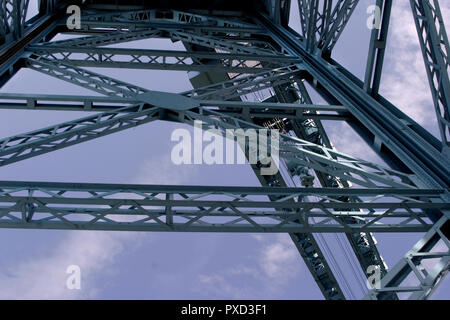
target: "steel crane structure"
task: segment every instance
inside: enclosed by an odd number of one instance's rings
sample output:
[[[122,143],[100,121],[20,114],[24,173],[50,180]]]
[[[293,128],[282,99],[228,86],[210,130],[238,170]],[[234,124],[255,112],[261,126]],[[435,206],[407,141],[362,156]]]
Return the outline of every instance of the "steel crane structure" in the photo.
[[[380,284],[367,293],[366,299],[427,299],[449,271],[450,255],[450,150],[450,112],[449,45],[438,0],[410,0],[422,50],[441,137],[436,138],[380,95],[379,90],[392,4],[392,0],[374,0],[381,13],[380,27],[372,29],[364,82],[360,80],[330,57],[359,0],[298,0],[301,34],[288,27],[291,0],[214,1],[142,0],[37,0],[39,12],[33,18],[26,14],[30,0],[0,0],[0,85],[4,85],[20,68],[29,68],[102,94],[92,96],[1,93],[0,109],[89,111],[89,116],[0,140],[0,167],[156,120],[191,124],[200,119],[205,129],[213,128],[221,132],[236,128],[276,128],[280,130],[279,152],[284,172],[306,183],[290,186],[280,171],[273,175],[260,175],[261,162],[252,166],[262,187],[187,186],[0,181],[0,227],[32,229],[158,231],[173,232],[255,232],[288,233],[326,299],[346,299],[345,295],[315,237],[319,233],[344,233],[363,271],[374,265],[382,276]],[[192,90],[179,93],[156,92],[91,71],[90,67],[171,70],[191,71]],[[332,145],[322,124],[323,120],[346,121],[384,161],[383,165],[339,152]],[[376,246],[373,232],[423,232],[421,240],[388,270]],[[152,38],[164,38],[182,42],[186,51],[116,48],[108,45]],[[81,7],[80,28],[67,28],[69,5]],[[312,102],[311,89],[327,103],[321,105]],[[78,36],[61,40],[52,39],[58,34],[73,34]],[[260,99],[248,99],[253,93],[260,93]],[[127,215],[127,220],[117,219],[117,215]],[[410,277],[416,278],[417,284],[411,285]]]

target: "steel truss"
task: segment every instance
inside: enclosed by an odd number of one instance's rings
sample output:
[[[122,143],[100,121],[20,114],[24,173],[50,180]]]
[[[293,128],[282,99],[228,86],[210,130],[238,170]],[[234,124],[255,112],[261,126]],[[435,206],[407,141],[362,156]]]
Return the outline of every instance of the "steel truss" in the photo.
[[[79,184],[28,182],[0,182],[0,227],[96,230],[173,231],[182,232],[194,231],[215,232],[355,232],[425,232],[432,228],[433,224],[421,209],[425,208],[446,209],[450,208],[450,203],[428,203],[440,199],[442,190],[425,190],[397,189],[395,194],[385,189],[343,189],[232,187],[157,186],[127,185]],[[337,200],[338,197],[361,197],[366,201],[352,203]],[[340,218],[349,216],[356,217],[365,223],[346,223]],[[310,202],[302,201],[292,201],[309,196],[320,197],[319,201]],[[277,196],[280,200],[274,201],[268,200],[268,196]],[[417,196],[423,200],[417,201]]]
[[[270,70],[285,65],[289,65],[299,61],[297,58],[269,55],[258,55],[255,61],[255,55],[246,54],[224,53],[212,53],[208,52],[198,53],[193,53],[178,51],[148,50],[137,49],[101,48],[89,47],[77,48],[53,46],[37,46],[29,48],[39,56],[54,60],[64,61],[76,66],[95,67],[127,68],[144,69],[176,70],[197,71],[219,71],[233,73],[258,73],[264,70]],[[264,63],[264,67],[261,67],[261,63]]]
[[[94,0],[88,0],[83,9],[82,30],[66,30],[64,18],[59,18],[66,8],[64,1],[40,0],[38,17],[26,21],[28,0],[7,0],[0,9],[0,42],[7,50],[0,52],[0,75],[3,84],[22,66],[103,94],[104,97],[4,93],[0,95],[0,109],[96,111],[93,115],[0,140],[0,167],[156,120],[172,121],[190,124],[200,120],[204,129],[212,129],[225,136],[228,129],[280,128],[279,143],[280,169],[294,180],[301,168],[311,169],[308,175],[320,183],[321,188],[306,185],[289,187],[282,174],[264,176],[259,173],[264,159],[258,157],[252,167],[264,187],[210,187],[89,184],[0,181],[0,228],[198,232],[265,232],[289,234],[326,299],[346,299],[345,295],[314,235],[322,233],[345,233],[365,274],[368,266],[378,266],[382,275],[381,287],[368,292],[366,298],[375,299],[426,298],[434,291],[449,269],[450,161],[448,155],[449,101],[448,56],[449,48],[438,0],[411,1],[443,140],[439,142],[378,94],[392,1],[376,1],[383,10],[381,30],[373,30],[367,63],[365,82],[361,82],[329,57],[357,4],[358,0],[298,0],[302,35],[287,27],[288,1],[266,0],[254,4],[264,12],[251,15],[236,11],[189,11],[153,8],[98,10]],[[82,67],[134,68],[196,71],[210,79],[200,85],[191,79],[194,89],[176,94],[159,93],[87,70]],[[323,120],[347,121],[389,165],[385,166],[335,151],[322,124]],[[426,235],[391,270],[387,269],[376,245],[372,232],[422,232]],[[174,51],[112,48],[108,45],[152,38],[162,38],[182,42],[187,51]],[[315,105],[308,94],[310,86],[329,104]],[[77,38],[52,41],[53,36],[60,32],[81,35]],[[253,94],[266,97],[258,101],[248,101]],[[417,278],[417,285],[408,285],[411,274]],[[438,260],[429,268],[429,259]]]
[[[16,40],[22,36],[25,30],[26,26],[26,15],[28,8],[29,0],[4,0],[0,5],[0,41],[4,43],[8,42],[12,40]]]
[[[450,153],[450,83],[449,79],[450,53],[450,47],[438,1],[436,0],[423,1],[411,0],[411,4],[419,38],[434,103],[443,144],[443,150],[449,157]]]

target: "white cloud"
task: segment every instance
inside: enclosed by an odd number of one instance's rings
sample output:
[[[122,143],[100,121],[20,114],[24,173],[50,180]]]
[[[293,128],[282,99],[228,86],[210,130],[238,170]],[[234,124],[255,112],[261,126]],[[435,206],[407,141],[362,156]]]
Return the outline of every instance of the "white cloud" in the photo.
[[[94,298],[98,291],[95,285],[95,278],[98,273],[113,272],[114,268],[113,264],[115,259],[123,250],[125,241],[129,240],[133,235],[129,233],[113,233],[80,231],[68,233],[68,237],[63,241],[47,256],[20,262],[17,266],[11,267],[0,272],[0,299],[60,299],[83,298]],[[81,290],[71,290],[66,287],[66,282],[69,275],[66,271],[69,265],[78,265],[81,270]]]
[[[261,251],[260,265],[265,275],[276,281],[278,285],[284,285],[293,277],[298,273],[299,260],[298,262],[299,254],[290,238],[286,235],[277,235],[277,242],[266,244]]]
[[[257,235],[253,237],[259,245],[258,253],[252,265],[248,263],[234,266],[230,268],[215,271],[214,273],[199,275],[199,280],[202,285],[201,290],[205,290],[210,293],[219,298],[246,299],[259,299],[276,298],[285,291],[286,286],[293,280],[299,277],[301,269],[300,257],[297,250],[288,235],[282,234],[261,236]]]
[[[394,2],[391,17],[390,33],[386,55],[386,60],[383,77],[381,83],[381,92],[392,102],[415,120],[429,129],[436,127],[436,118],[423,59],[419,43],[418,37],[409,2],[405,1]],[[443,6],[442,11],[443,17],[450,17],[450,9]]]
[[[69,231],[66,238],[56,246],[40,256],[24,261],[20,261],[15,265],[0,271],[0,299],[88,299],[97,297],[104,285],[96,279],[106,273],[110,274],[115,272],[114,263],[131,243],[135,249],[144,239],[149,240],[148,233],[146,238],[143,233],[125,232],[79,231]],[[192,178],[196,171],[188,170],[154,159],[144,163],[138,171],[138,175],[135,180],[136,183],[163,184],[180,184]],[[71,290],[66,288],[66,281],[69,276],[66,272],[68,265],[78,265],[81,269],[81,290]]]
[[[136,183],[145,184],[164,184],[173,185],[187,183],[193,179],[196,175],[200,174],[200,167],[196,165],[188,165],[190,166],[182,165],[178,166],[169,161],[170,157],[166,157],[169,159],[163,159],[162,157],[148,160],[139,168],[137,176],[135,180]]]

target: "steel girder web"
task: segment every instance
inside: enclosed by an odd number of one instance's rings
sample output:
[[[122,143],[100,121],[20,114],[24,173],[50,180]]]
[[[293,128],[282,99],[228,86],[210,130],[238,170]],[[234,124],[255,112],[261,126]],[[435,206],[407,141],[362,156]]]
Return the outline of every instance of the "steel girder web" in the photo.
[[[122,42],[145,37],[164,37],[169,38],[174,41],[181,41],[199,45],[214,49],[220,49],[227,52],[268,55],[271,54],[285,54],[285,52],[279,52],[271,47],[263,47],[264,41],[259,41],[247,35],[262,35],[261,28],[212,27],[197,25],[185,25],[181,24],[165,25],[146,23],[132,27],[128,24],[109,22],[100,22],[82,21],[82,29],[71,32],[78,34],[90,33],[95,35],[88,37],[83,37],[79,39],[71,39],[55,41],[54,44],[60,45],[83,46],[95,46]],[[246,42],[258,42],[261,46],[252,46],[248,44],[243,44]],[[123,33],[129,32],[128,36]]]
[[[119,80],[96,73],[59,61],[51,60],[40,57],[35,58],[30,58],[26,59],[25,66],[29,68],[54,77],[77,85],[103,94],[108,96],[128,98],[135,98],[136,95],[147,92],[148,90]]]
[[[259,36],[263,35],[260,28],[253,23],[247,22],[242,22],[242,17],[232,23],[223,23],[221,18],[210,16],[195,15],[200,19],[193,24],[187,24],[185,19],[183,19],[183,14],[189,14],[171,10],[166,10],[162,14],[154,10],[134,11],[105,14],[105,16],[93,14],[85,16],[82,21],[82,30],[77,30],[77,34],[84,33],[88,33],[101,34],[97,37],[87,37],[79,40],[73,39],[57,41],[58,45],[65,44],[82,45],[86,41],[94,41],[99,45],[104,41],[110,42],[112,39],[100,39],[106,37],[117,36],[122,33],[119,37],[123,37],[125,31],[131,31],[137,34],[150,31],[150,29],[159,30],[167,37],[175,41],[179,40],[215,49],[222,49],[228,52],[259,54],[269,54],[278,53],[274,48],[267,46],[267,42],[258,40]],[[173,23],[167,23],[168,20]],[[161,36],[156,34],[153,36]],[[228,41],[232,40],[236,42]]]
[[[232,28],[225,29],[214,27],[203,27],[194,25],[184,26],[181,29],[178,25],[174,25],[172,29],[154,26],[152,27],[147,26],[131,32],[128,30],[113,31],[109,30],[105,31],[101,25],[96,28],[92,27],[89,31],[80,30],[70,32],[78,35],[83,34],[89,34],[88,36],[48,42],[50,45],[75,47],[92,46],[96,47],[125,42],[143,39],[158,38],[166,37],[171,38],[170,34],[176,35],[175,31],[180,31],[184,33],[191,33],[198,36],[211,37],[215,37],[211,40],[216,40],[240,41],[245,42],[260,43],[253,35],[261,35],[261,32],[240,28]],[[277,52],[274,48],[262,46],[263,49],[271,50],[268,52],[264,51],[264,54],[276,53]],[[192,38],[192,40],[201,41],[201,38]],[[245,49],[240,46],[237,49]]]
[[[113,36],[121,33],[122,35],[127,32],[132,33],[138,33],[147,32],[151,30],[160,30],[167,33],[174,32],[186,32],[197,35],[213,37],[213,39],[250,41],[249,40],[256,41],[257,37],[265,34],[260,28],[228,27],[220,27],[197,25],[188,25],[175,23],[173,24],[146,24],[138,25],[118,23],[111,22],[107,23],[101,22],[84,22],[82,25],[84,29],[68,31],[64,29],[65,24],[61,20],[59,24],[59,29],[70,34],[74,33],[78,35],[88,35],[83,37],[83,41],[94,40],[96,38],[100,39],[109,35]],[[72,39],[54,41],[57,43],[73,43],[78,45],[78,42]],[[259,48],[270,50],[270,46],[265,48],[260,46]],[[202,41],[200,37],[195,41]]]
[[[87,117],[62,123],[42,129],[10,137],[0,140],[0,166],[2,166],[73,145],[90,140],[133,127],[160,119],[160,109],[143,104],[136,106],[128,106],[118,110],[105,112]]]
[[[288,161],[338,177],[344,180],[352,182],[359,186],[371,188],[372,187],[417,188],[414,182],[414,175],[404,173],[384,167],[380,165],[354,157],[320,145],[294,137],[283,134],[280,134],[279,145],[278,149],[280,157]],[[222,114],[222,113],[200,107],[198,112],[192,111],[178,111],[171,119],[169,114],[167,115],[168,119],[185,122],[193,125],[195,120],[204,122],[205,128],[220,130],[225,137],[227,129],[249,128],[258,129],[265,129],[263,127],[235,118]]]

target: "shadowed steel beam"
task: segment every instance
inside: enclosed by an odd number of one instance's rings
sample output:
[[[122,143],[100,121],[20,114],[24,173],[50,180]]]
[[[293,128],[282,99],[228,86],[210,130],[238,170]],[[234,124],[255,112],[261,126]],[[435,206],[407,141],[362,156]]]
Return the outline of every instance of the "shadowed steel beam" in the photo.
[[[282,55],[285,53],[275,52],[270,49],[256,47],[242,44],[235,42],[214,37],[214,36],[197,35],[191,32],[170,31],[170,38],[173,41],[179,41],[186,42],[209,48],[222,50],[226,52],[239,53],[243,53],[260,55],[277,54]]]
[[[235,117],[265,118],[281,116],[290,119],[297,119],[310,118],[332,120],[348,120],[349,116],[344,106],[321,105],[311,104],[257,102],[222,101],[217,100],[199,100],[198,105]],[[141,103],[138,99],[128,98],[87,96],[22,94],[0,93],[0,109],[50,110],[65,111],[95,111],[99,112],[108,111],[121,111],[124,105]],[[311,110],[321,112],[314,114],[309,113]]]
[[[364,85],[364,90],[373,96],[377,95],[380,87],[381,77],[387,40],[392,4],[392,0],[377,0],[377,6],[383,11],[380,28],[375,28],[372,30],[367,63],[366,67]]]
[[[432,95],[439,126],[443,148],[442,152],[448,157],[450,157],[450,83],[449,76],[450,54],[450,46],[438,0],[410,0],[411,5],[424,60]]]
[[[329,12],[330,0],[325,1],[322,14],[319,11],[319,0],[299,0],[298,3],[301,24],[304,38],[306,41],[306,46],[307,50],[311,51],[316,47],[317,43],[317,36],[318,30],[322,28],[325,17]]]
[[[21,66],[20,60],[24,54],[24,48],[31,43],[38,41],[47,36],[54,28],[60,13],[56,11],[54,15],[44,15],[34,20],[24,31],[23,36],[16,40],[9,38],[7,42],[0,46],[0,85],[2,85],[8,81],[17,71]],[[5,6],[5,3],[1,4]],[[2,7],[0,4],[0,10]]]
[[[69,32],[65,30],[65,25],[60,25],[58,29],[67,34],[81,35],[90,34],[89,36],[80,37],[69,39],[52,41],[47,43],[37,43],[36,45],[44,46],[49,45],[62,46],[81,47],[85,46],[90,47],[95,47],[144,39],[159,38],[169,38],[173,31],[181,31],[207,37],[212,37],[229,41],[246,43],[255,47],[269,50],[268,54],[275,54],[279,53],[270,43],[261,38],[264,34],[250,30],[238,28],[203,27],[196,25],[189,25],[182,28],[167,28],[167,26],[162,26],[148,27],[133,31],[123,30],[114,32],[110,31],[105,32],[104,28],[92,29],[90,31],[78,30],[72,30]]]
[[[94,47],[107,45],[140,40],[145,39],[149,39],[157,37],[162,37],[163,32],[159,29],[153,28],[147,28],[147,29],[131,32],[110,32],[93,36],[81,37],[69,39],[38,43],[35,45],[44,46],[64,46],[73,48],[80,47],[90,46]]]
[[[250,23],[228,19],[220,18],[210,15],[203,15],[180,11],[178,10],[156,9],[149,10],[119,11],[97,14],[88,14],[83,16],[82,22],[104,22],[108,23],[112,22],[131,23],[135,22],[156,23],[167,22],[183,24],[188,24],[205,25],[223,27],[251,27],[256,28],[256,26]]]
[[[326,0],[322,1],[316,0],[298,0],[299,13],[303,34],[305,41],[305,48],[309,51],[313,52],[317,48],[325,55],[329,56],[331,52],[343,31],[353,12],[359,0],[339,0],[333,5],[333,0]]]
[[[123,32],[136,32],[156,28],[162,30],[179,30],[192,32],[198,34],[220,36],[224,36],[228,33],[232,36],[246,37],[250,35],[264,35],[264,29],[251,27],[222,27],[193,24],[162,23],[142,24],[134,24],[114,22],[88,22],[84,22],[82,29],[72,30],[62,29],[64,33],[87,34],[97,34],[97,35],[120,31]],[[65,20],[60,20],[59,24],[60,28],[65,26]]]
[[[96,67],[125,68],[171,70],[203,71],[212,70],[234,73],[258,73],[267,70],[293,64],[300,61],[298,58],[268,55],[231,54],[227,53],[205,52],[199,52],[191,53],[182,51],[130,49],[118,48],[99,48],[89,47],[75,48],[59,46],[32,46],[27,49],[47,59],[54,60],[63,61],[75,66]],[[260,65],[264,61],[264,68]]]
[[[360,0],[338,0],[334,7],[332,12],[328,19],[330,20],[326,22],[326,31],[321,34],[321,37],[317,44],[320,50],[325,54],[330,55],[330,54],[338,40],[351,16],[359,1]]]
[[[281,55],[285,52],[278,52],[271,48],[266,48],[248,45],[226,39],[221,38],[210,33],[199,33],[186,28],[186,29],[179,28],[167,29],[160,26],[156,27],[150,27],[147,25],[141,29],[135,30],[128,30],[129,25],[118,25],[106,23],[88,23],[83,25],[84,29],[79,31],[78,33],[98,31],[103,34],[113,33],[114,37],[117,34],[127,32],[137,32],[139,34],[150,32],[154,38],[158,36],[158,34],[151,31],[152,29],[163,30],[163,34],[165,35],[173,41],[182,41],[214,49],[219,49],[228,52],[248,54],[263,54],[261,55],[276,54]],[[93,40],[94,41],[100,42],[101,38],[97,39],[90,39],[87,37],[80,42],[82,45],[87,41]],[[113,39],[109,39],[105,34],[104,40],[112,43]],[[68,41],[65,43],[71,43],[78,44],[78,41]],[[245,41],[250,43],[252,41]]]

